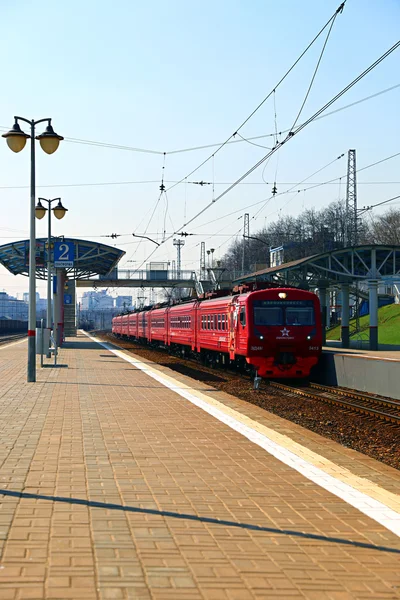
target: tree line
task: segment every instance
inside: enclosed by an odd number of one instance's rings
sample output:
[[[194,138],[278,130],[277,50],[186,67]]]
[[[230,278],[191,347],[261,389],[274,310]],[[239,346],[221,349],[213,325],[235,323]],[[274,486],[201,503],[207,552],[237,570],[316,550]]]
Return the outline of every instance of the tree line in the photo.
[[[284,247],[284,262],[287,262],[351,245],[355,235],[354,230],[349,233],[345,202],[337,200],[320,210],[313,209],[306,209],[297,217],[283,216],[257,231],[250,231],[250,236],[258,239],[250,239],[238,238],[232,242],[221,260],[221,266],[233,271],[244,271],[248,272],[254,269],[270,266],[269,248]],[[400,244],[400,209],[391,208],[381,215],[374,216],[368,211],[357,220],[357,241],[358,245],[373,243],[378,244]]]

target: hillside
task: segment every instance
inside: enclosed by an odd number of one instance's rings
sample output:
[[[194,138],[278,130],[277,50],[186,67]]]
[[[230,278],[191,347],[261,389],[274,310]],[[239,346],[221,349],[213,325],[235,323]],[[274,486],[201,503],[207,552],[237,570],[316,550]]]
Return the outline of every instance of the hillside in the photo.
[[[382,344],[400,344],[400,304],[392,304],[380,308],[378,311],[378,342]],[[357,334],[351,336],[351,339],[369,339],[369,314],[360,318],[360,327],[361,331]],[[340,340],[340,326],[337,326],[327,331],[327,340]],[[355,320],[350,320],[350,332],[355,328]]]

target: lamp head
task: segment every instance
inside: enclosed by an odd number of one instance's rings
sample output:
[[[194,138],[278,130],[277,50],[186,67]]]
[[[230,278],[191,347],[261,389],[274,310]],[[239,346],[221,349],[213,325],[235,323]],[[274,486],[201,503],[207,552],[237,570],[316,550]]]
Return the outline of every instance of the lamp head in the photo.
[[[61,199],[59,199],[59,201],[57,205],[52,209],[55,217],[58,219],[62,219],[65,215],[68,210],[68,209],[63,206],[61,202]]]
[[[40,142],[41,147],[47,154],[51,154],[55,152],[59,146],[59,142],[64,139],[63,137],[54,132],[54,131],[50,121],[44,132],[36,137]]]
[[[30,136],[25,133],[21,130],[20,126],[17,121],[16,121],[10,131],[2,135],[7,141],[8,146],[13,152],[17,153],[21,151],[25,147],[26,141]]]
[[[47,208],[42,205],[40,199],[39,199],[35,208],[35,215],[37,219],[42,219],[45,215],[47,211]]]

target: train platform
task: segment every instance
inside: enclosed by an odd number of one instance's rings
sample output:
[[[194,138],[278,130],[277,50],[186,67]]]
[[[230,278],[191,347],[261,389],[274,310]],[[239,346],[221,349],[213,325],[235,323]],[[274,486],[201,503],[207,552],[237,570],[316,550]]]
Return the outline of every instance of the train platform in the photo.
[[[80,333],[61,349],[58,368],[38,368],[36,384],[26,384],[26,341],[0,347],[0,553],[0,599],[56,599],[253,600],[299,598],[313,600],[377,600],[400,598],[400,472],[247,403],[191,379]]]
[[[323,353],[318,365],[314,369],[312,376],[314,380],[327,385],[336,385],[395,399],[400,399],[400,349],[395,350],[396,346],[380,347],[379,351],[372,351],[355,347],[345,349],[340,347],[340,342],[329,341],[323,348]]]
[[[328,340],[326,346],[322,347],[324,352],[331,352],[355,355],[381,360],[390,359],[400,361],[400,346],[392,345],[380,345],[378,350],[370,350],[367,348],[361,347],[356,343],[350,348],[341,348],[341,342]]]

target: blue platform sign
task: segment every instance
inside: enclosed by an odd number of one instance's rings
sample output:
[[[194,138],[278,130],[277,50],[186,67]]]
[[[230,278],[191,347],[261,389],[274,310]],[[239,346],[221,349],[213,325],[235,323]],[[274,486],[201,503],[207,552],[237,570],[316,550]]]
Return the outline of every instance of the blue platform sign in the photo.
[[[61,242],[55,242],[54,247],[54,264],[55,268],[74,268],[75,246],[74,242],[67,242],[63,241]]]
[[[64,305],[71,305],[72,303],[72,295],[70,294],[64,294]]]

